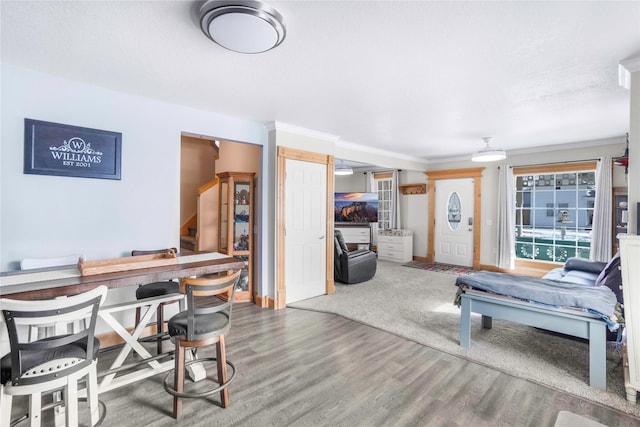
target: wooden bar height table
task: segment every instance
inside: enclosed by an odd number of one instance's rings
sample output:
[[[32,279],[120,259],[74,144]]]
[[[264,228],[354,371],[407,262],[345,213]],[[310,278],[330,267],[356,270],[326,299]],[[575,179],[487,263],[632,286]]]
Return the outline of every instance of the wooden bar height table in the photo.
[[[158,281],[176,279],[193,276],[199,276],[244,268],[244,261],[214,252],[178,256],[175,264],[82,276],[78,266],[71,266],[0,273],[0,297],[13,299],[34,300],[74,295],[104,285],[110,288],[123,288]],[[155,311],[158,304],[168,299],[181,299],[182,295],[171,295],[101,307],[99,316],[107,325],[123,339],[125,343],[106,375],[102,373],[103,377],[99,385],[99,394],[113,389],[169,370],[173,368],[173,358],[161,362],[151,355],[140,343],[138,339]],[[137,308],[146,307],[140,323],[133,331],[129,331],[114,317],[113,313]],[[131,372],[124,369],[123,365],[125,360],[132,351],[136,352],[142,360],[137,363],[146,365]]]

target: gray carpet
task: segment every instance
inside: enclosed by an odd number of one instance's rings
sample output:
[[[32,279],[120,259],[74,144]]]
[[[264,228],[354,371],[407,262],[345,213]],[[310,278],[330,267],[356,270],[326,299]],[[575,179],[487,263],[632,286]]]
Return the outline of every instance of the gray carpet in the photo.
[[[289,305],[289,307],[332,313],[381,329],[444,352],[497,369],[508,374],[562,390],[640,417],[640,404],[632,404],[626,400],[621,357],[608,347],[607,354],[607,391],[589,387],[588,346],[585,342],[551,334],[532,328],[494,318],[492,330],[483,330],[480,325],[480,317],[476,314],[472,319],[472,344],[470,350],[459,347],[460,311],[453,303],[455,295],[455,275],[427,271],[405,267],[400,264],[378,260],[378,270],[373,280],[355,285],[343,285],[336,283],[336,294],[312,298]]]

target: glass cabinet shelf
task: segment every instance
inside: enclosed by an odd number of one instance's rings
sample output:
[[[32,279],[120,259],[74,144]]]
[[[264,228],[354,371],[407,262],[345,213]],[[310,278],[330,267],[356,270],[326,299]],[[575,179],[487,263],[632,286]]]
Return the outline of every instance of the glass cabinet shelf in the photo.
[[[253,238],[252,234],[253,224],[253,191],[255,174],[242,172],[225,172],[217,175],[220,181],[219,245],[218,251],[243,260],[245,264],[235,294],[235,301],[249,301],[253,300],[252,275],[252,249]]]

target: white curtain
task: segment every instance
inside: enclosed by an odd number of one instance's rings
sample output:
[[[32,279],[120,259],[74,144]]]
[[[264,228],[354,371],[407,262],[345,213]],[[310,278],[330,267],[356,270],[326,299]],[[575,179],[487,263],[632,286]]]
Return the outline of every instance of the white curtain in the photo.
[[[374,172],[368,171],[370,172],[366,172],[366,192],[377,192],[378,190],[377,185],[375,180],[375,176]],[[370,223],[372,236],[372,245],[377,246],[378,226],[378,222],[374,223]]]
[[[599,159],[596,170],[595,179],[595,198],[592,225],[590,260],[606,262],[611,258],[612,238],[612,189],[611,160],[611,156],[604,156]]]
[[[398,188],[399,181],[398,176],[398,170],[393,170],[392,177],[392,193],[391,198],[390,221],[390,228],[401,229],[400,204],[400,200]]]
[[[374,172],[368,171],[370,172],[366,172],[366,192],[377,192],[377,189],[375,181],[375,177]]]
[[[498,267],[511,270],[515,268],[515,200],[514,177],[511,166],[506,165],[499,167],[498,192],[497,238],[498,243],[497,258],[497,263]],[[480,227],[480,224],[475,225]]]

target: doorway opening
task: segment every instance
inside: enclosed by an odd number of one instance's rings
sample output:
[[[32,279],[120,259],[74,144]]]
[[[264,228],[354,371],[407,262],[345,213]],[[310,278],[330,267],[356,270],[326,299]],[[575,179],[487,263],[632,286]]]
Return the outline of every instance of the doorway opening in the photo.
[[[222,208],[219,198],[221,193],[220,174],[231,173],[253,174],[255,178],[251,185],[255,188],[257,182],[260,178],[263,147],[259,145],[221,139],[213,137],[182,133],[181,138],[180,177],[180,253],[203,252],[226,252],[219,247],[220,237],[220,223]],[[252,235],[242,237],[251,242],[250,255],[251,270],[258,271],[260,252],[259,254],[260,228],[259,215],[254,215],[258,221],[254,221],[252,229],[246,231]],[[249,298],[255,301],[259,293],[255,291],[261,288],[259,274],[253,274],[251,288],[253,291]],[[260,195],[257,191],[253,193],[252,207],[255,213],[260,211]]]

